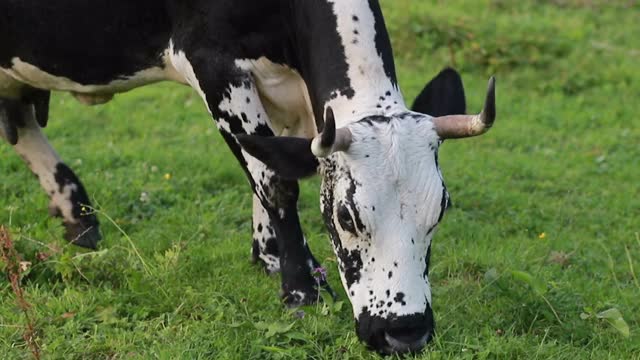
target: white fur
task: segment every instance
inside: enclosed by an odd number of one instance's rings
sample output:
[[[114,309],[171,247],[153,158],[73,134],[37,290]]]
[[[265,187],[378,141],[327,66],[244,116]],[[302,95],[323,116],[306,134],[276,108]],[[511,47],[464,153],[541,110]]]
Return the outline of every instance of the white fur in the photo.
[[[258,197],[254,194],[253,199],[253,217],[254,231],[253,238],[258,240],[259,245],[261,249],[259,256],[260,259],[265,263],[266,269],[269,273],[274,273],[280,271],[280,262],[278,258],[270,254],[266,254],[264,250],[266,246],[266,240],[272,237],[275,237],[275,229],[271,228],[274,233],[269,233],[269,227],[272,226],[267,212],[262,205]],[[262,228],[260,232],[255,228],[255,224],[262,224]]]
[[[4,73],[19,82],[29,85],[33,87],[84,94],[111,94],[123,92],[151,83],[168,79],[163,68],[157,67],[142,70],[138,72],[126,79],[118,79],[104,85],[80,84],[70,79],[64,77],[52,75],[16,57],[12,59],[12,68],[0,68]]]
[[[351,100],[343,94],[338,94],[337,98],[328,102],[325,106],[331,106],[335,114],[337,127],[341,127],[351,122],[359,120],[366,116],[375,115],[388,115],[407,110],[400,89],[394,85],[384,72],[383,60],[378,54],[375,45],[375,19],[367,1],[357,0],[329,0],[333,5],[335,14],[337,18],[338,32],[345,50],[348,67],[348,76],[356,95]],[[392,95],[386,99],[381,108],[377,107],[380,96],[384,95],[389,90]],[[354,14],[358,16],[357,23],[353,19]],[[357,36],[353,30],[358,30]],[[389,110],[385,108],[391,106]]]
[[[240,68],[251,73],[262,104],[267,114],[274,133],[279,136],[293,136],[311,138],[317,135],[316,126],[308,90],[306,84],[298,72],[286,66],[276,64],[263,57],[256,60],[245,59],[236,61],[236,65]]]
[[[201,88],[200,83],[195,74],[193,67],[187,58],[186,54],[182,50],[176,51],[172,40],[170,40],[169,47],[166,52],[165,58],[167,63],[167,74],[169,74],[172,79],[181,83],[187,84],[197,92],[204,101],[210,114],[211,110],[206,100],[206,96]]]

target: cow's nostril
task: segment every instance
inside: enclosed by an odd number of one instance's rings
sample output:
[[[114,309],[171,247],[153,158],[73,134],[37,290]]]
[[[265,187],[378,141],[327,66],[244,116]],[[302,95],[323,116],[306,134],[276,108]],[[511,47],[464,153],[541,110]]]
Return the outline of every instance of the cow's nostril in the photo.
[[[424,327],[414,328],[404,328],[388,330],[385,334],[385,339],[391,348],[393,352],[397,352],[401,353],[408,352],[414,352],[422,349],[427,342],[431,339],[432,333],[428,328]]]
[[[421,339],[430,332],[427,327],[406,327],[402,328],[391,329],[387,330],[386,334],[400,342],[407,343],[412,343],[417,341]]]

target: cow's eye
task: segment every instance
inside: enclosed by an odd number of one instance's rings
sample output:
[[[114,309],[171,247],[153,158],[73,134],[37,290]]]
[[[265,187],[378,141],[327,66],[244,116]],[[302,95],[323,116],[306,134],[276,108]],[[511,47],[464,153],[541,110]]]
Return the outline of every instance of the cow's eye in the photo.
[[[355,234],[356,232],[353,219],[349,210],[348,207],[343,204],[340,204],[338,210],[337,214],[340,225],[343,229],[352,233]]]

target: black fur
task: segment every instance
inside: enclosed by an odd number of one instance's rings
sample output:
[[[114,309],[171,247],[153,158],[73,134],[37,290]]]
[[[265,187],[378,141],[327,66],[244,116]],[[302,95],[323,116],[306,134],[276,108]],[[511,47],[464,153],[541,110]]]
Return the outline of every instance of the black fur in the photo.
[[[316,173],[319,164],[317,159],[311,151],[311,140],[292,137],[267,137],[238,134],[236,137],[244,150],[264,163],[273,170],[280,176],[286,179],[295,180],[310,176]]]
[[[19,101],[0,98],[0,132],[12,146],[18,144],[18,127],[23,127],[24,125],[21,112],[21,105]]]
[[[35,65],[49,73],[71,79],[82,84],[106,84],[116,79],[124,78],[150,66],[161,66],[160,55],[167,46],[170,37],[171,25],[165,7],[153,0],[120,1],[104,0],[58,0],[53,2],[36,0],[11,0],[0,2],[0,67],[11,68],[13,57],[19,57],[22,61]]]
[[[400,341],[411,343],[421,338],[427,333],[429,337],[433,336],[435,329],[435,323],[431,307],[427,303],[427,310],[422,314],[399,316],[391,313],[386,319],[374,314],[375,310],[367,307],[363,308],[356,322],[356,330],[360,338],[366,342],[368,346],[381,353],[385,354],[389,354],[389,346],[385,338],[385,333]],[[404,301],[403,296],[395,295],[399,302]]]
[[[29,103],[33,104],[35,113],[36,120],[39,125],[44,128],[48,122],[49,113],[50,91],[34,89],[31,93],[27,94],[25,98]]]

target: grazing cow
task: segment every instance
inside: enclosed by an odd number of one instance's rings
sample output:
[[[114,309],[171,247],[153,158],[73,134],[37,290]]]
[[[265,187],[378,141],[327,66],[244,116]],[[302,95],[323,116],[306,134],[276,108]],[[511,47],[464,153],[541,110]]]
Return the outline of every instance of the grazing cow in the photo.
[[[317,173],[322,175],[321,208],[338,260],[341,279],[352,304],[358,336],[373,349],[385,353],[417,351],[433,336],[434,323],[428,271],[431,239],[450,200],[438,166],[438,148],[443,139],[480,135],[490,128],[495,117],[494,84],[491,80],[484,110],[477,116],[451,115],[465,112],[464,92],[458,74],[446,69],[427,86],[409,111],[398,86],[390,44],[378,0],[192,0],[188,1],[116,0],[0,0],[0,132],[26,162],[50,197],[51,214],[63,218],[67,240],[93,249],[100,237],[96,215],[83,213],[82,206],[91,204],[80,180],[52,149],[40,128],[47,126],[50,90],[71,92],[81,103],[100,104],[111,100],[114,95],[150,83],[169,79],[193,87],[203,99],[224,138],[243,168],[253,189],[253,258],[272,272],[281,271],[283,300],[289,305],[313,303],[319,290],[311,272],[319,265],[307,246],[297,215],[298,179]]]

